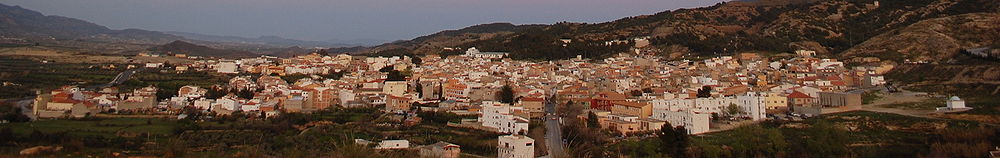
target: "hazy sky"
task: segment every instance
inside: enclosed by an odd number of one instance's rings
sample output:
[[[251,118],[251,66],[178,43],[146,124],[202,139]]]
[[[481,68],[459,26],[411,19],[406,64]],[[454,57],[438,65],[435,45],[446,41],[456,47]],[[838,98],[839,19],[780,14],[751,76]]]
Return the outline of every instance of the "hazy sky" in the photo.
[[[562,21],[595,23],[618,19],[623,17],[654,13],[679,8],[690,8],[715,4],[725,0],[353,0],[349,1],[343,0],[0,0],[5,5],[18,5],[50,15],[58,15],[86,20],[115,29],[134,28],[161,31],[178,31],[218,35],[232,35],[250,37],[266,35],[276,35],[289,38],[312,40],[343,39],[373,39],[390,40],[407,39],[448,29],[457,29],[477,24],[496,22],[508,22],[519,24],[553,23]]]

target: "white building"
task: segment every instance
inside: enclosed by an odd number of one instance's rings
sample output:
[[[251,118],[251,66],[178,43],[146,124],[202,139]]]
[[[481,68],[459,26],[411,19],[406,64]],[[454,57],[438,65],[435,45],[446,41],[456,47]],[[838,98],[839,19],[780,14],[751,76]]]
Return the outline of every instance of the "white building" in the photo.
[[[756,121],[761,120],[766,118],[765,112],[766,106],[766,97],[769,95],[766,93],[749,92],[744,94],[737,97],[737,104],[742,110],[744,114],[743,115],[748,117],[752,120]]]
[[[872,75],[870,75],[866,74],[863,79],[863,86],[871,87],[874,86],[878,86],[886,84],[886,82],[884,78],[884,76]]]
[[[499,136],[498,141],[498,158],[534,158],[534,140],[529,137],[521,135],[507,135],[503,136]]]
[[[503,52],[482,52],[477,49],[478,48],[473,47],[471,48],[470,48],[466,51],[465,56],[479,58],[484,58],[493,59],[502,58],[508,56],[509,53]]]
[[[235,62],[229,61],[221,61],[216,65],[216,69],[218,73],[228,73],[233,74],[238,73],[238,66]]]
[[[706,113],[698,113],[691,111],[672,111],[664,109],[654,109],[653,114],[651,117],[652,119],[661,120],[668,122],[674,127],[680,126],[684,126],[687,130],[688,134],[699,134],[704,133],[709,131],[711,114]]]
[[[947,108],[952,109],[963,109],[967,108],[964,101],[957,96],[953,96],[948,100],[947,101]]]
[[[483,126],[495,128],[501,133],[517,133],[521,131],[528,132],[529,120],[519,116],[514,116],[515,112],[527,112],[521,107],[516,107],[493,101],[484,101],[482,105],[481,115],[478,120]]]
[[[406,149],[410,147],[410,144],[408,140],[382,140],[376,147],[376,149]]]

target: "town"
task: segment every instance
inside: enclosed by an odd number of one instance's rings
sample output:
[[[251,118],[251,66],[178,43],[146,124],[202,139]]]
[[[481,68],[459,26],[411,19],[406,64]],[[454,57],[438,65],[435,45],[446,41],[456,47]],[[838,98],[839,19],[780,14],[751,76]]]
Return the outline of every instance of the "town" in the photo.
[[[623,137],[640,137],[652,134],[664,127],[683,127],[689,135],[729,130],[742,125],[768,120],[795,120],[827,114],[861,109],[863,92],[894,88],[888,85],[882,75],[893,69],[893,64],[872,64],[850,67],[835,59],[817,58],[814,51],[801,50],[779,56],[765,56],[754,52],[700,59],[668,61],[649,53],[650,49],[638,49],[599,61],[581,58],[544,62],[519,61],[506,58],[507,52],[485,52],[472,47],[464,49],[465,54],[449,56],[436,55],[379,57],[311,54],[287,58],[265,56],[232,60],[189,57],[181,53],[159,55],[139,54],[143,56],[160,56],[198,59],[190,64],[148,63],[138,66],[129,65],[133,70],[169,72],[179,74],[197,72],[231,75],[227,83],[215,83],[210,87],[186,85],[162,97],[164,92],[151,85],[124,92],[113,86],[88,88],[69,85],[49,91],[37,91],[32,112],[38,119],[136,115],[167,115],[182,119],[204,119],[223,116],[239,116],[245,119],[267,119],[290,113],[308,113],[331,108],[379,108],[382,112],[404,118],[400,123],[407,124],[421,121],[417,111],[444,112],[477,118],[448,123],[448,126],[504,134],[498,137],[497,157],[536,157],[534,143],[538,139],[561,140],[526,136],[532,121],[557,123],[548,132],[558,131],[564,119],[575,119],[612,132]],[[357,138],[356,143],[377,144],[375,148],[384,150],[418,148],[426,156],[458,157],[460,145],[444,142],[417,147],[406,140],[382,140],[378,143]],[[952,97],[941,110],[968,110],[959,97]],[[631,41],[641,48],[645,39],[637,38]],[[870,63],[879,63],[877,58],[865,58]],[[550,151],[557,150],[562,146],[549,146]]]

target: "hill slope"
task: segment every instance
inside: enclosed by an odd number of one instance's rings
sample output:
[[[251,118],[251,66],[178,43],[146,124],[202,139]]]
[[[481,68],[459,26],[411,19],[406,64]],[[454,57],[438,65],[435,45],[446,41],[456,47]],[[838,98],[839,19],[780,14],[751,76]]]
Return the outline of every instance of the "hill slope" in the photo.
[[[488,51],[511,51],[515,57],[549,57],[557,59],[583,55],[590,57],[600,57],[620,49],[585,48],[589,45],[603,45],[605,41],[651,36],[652,46],[666,50],[664,54],[689,51],[702,55],[729,54],[746,51],[767,51],[788,52],[797,49],[817,50],[822,54],[840,53],[877,35],[927,19],[970,13],[997,12],[1000,2],[993,0],[916,0],[884,1],[864,0],[834,0],[824,1],[802,0],[759,0],[755,1],[738,1],[723,3],[708,7],[661,12],[651,15],[636,16],[598,24],[562,23],[518,29],[512,32],[468,33],[463,36],[450,36],[437,34],[406,41],[391,43],[375,48],[382,50],[403,49],[398,51],[417,54],[438,53],[442,47],[478,47]],[[561,38],[573,39],[573,43],[581,43],[578,49],[561,49],[561,44],[553,44]],[[524,43],[537,43],[530,46]]]
[[[974,13],[924,20],[903,28],[885,33],[872,38],[840,54],[845,57],[864,56],[899,56],[921,61],[946,61],[955,57],[962,49],[995,46],[1000,43],[1000,13]]]

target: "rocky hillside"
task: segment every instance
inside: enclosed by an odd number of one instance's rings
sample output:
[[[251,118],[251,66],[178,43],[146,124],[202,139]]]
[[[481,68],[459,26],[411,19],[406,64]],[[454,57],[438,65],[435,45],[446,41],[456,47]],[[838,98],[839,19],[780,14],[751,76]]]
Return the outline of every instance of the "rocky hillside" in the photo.
[[[546,47],[561,47],[556,44],[525,45],[521,43],[549,43],[565,38],[588,44],[602,44],[606,41],[649,36],[654,47],[671,51],[662,53],[668,54],[678,51],[692,52],[703,55],[728,54],[747,51],[788,52],[797,49],[817,50],[822,54],[838,54],[881,34],[907,26],[923,20],[973,13],[997,12],[1000,7],[1000,2],[993,0],[910,0],[888,1],[862,0],[758,0],[727,2],[708,7],[667,11],[649,15],[629,17],[609,22],[593,24],[573,23],[560,23],[517,30],[511,33],[503,31],[497,32],[464,34],[466,36],[452,36],[432,35],[412,40],[387,44],[375,48],[382,50],[397,49],[416,54],[440,52],[439,47],[463,47],[476,46],[482,48],[502,49],[497,51],[511,51],[515,54],[538,54],[529,56],[550,56],[551,51],[556,51],[557,59],[581,55],[600,57],[589,52],[606,53],[610,50],[574,49],[560,50]],[[550,50],[546,52],[534,51],[546,49]]]
[[[921,21],[909,26],[882,34],[874,37],[840,54],[845,57],[864,56],[878,56],[882,57],[895,56],[920,61],[945,62],[954,58],[961,50],[969,48],[992,47],[996,48],[1000,42],[1000,13],[975,13],[937,18]]]

